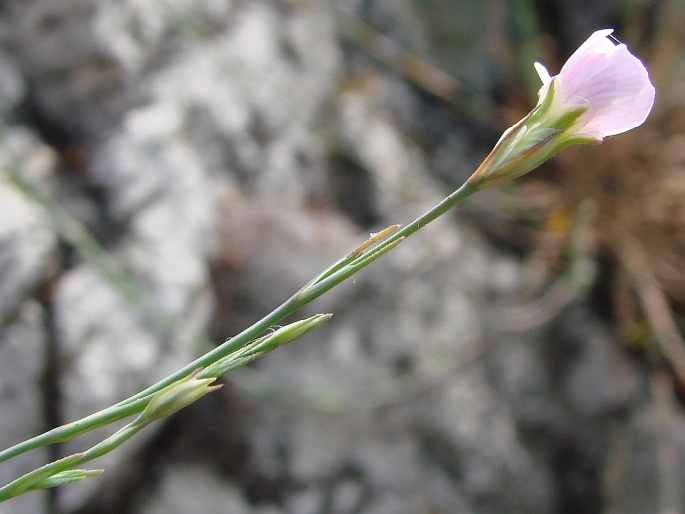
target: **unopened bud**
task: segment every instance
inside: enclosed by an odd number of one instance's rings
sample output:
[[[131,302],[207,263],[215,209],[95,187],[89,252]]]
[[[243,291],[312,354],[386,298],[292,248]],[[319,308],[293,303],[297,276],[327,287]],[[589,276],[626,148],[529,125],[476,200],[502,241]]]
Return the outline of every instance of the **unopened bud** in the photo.
[[[44,489],[60,486],[79,481],[91,477],[97,476],[103,473],[105,469],[94,469],[90,470],[86,469],[74,469],[62,471],[44,479],[28,488],[28,491]]]
[[[331,318],[333,314],[330,313],[326,314],[318,314],[306,319],[297,321],[281,327],[265,338],[264,342],[269,348],[287,344],[297,339]]]
[[[146,421],[152,419],[159,419],[170,415],[193,403],[203,396],[222,387],[222,385],[211,385],[217,377],[201,378],[196,377],[202,368],[199,368],[188,376],[175,382],[164,388],[155,394],[139,417],[139,421]]]
[[[207,367],[203,374],[216,377],[227,373],[250,362],[266,353],[271,351],[278,347],[289,343],[293,341],[307,333],[332,317],[332,314],[318,314],[306,319],[297,321],[277,329],[273,332],[257,339],[248,344],[242,348],[230,354],[211,365]]]

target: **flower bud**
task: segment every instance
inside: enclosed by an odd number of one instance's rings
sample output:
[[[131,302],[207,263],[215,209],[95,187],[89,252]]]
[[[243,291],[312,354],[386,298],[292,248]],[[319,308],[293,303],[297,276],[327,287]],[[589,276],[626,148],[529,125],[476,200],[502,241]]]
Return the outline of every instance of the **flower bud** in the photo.
[[[311,317],[291,323],[276,330],[264,339],[264,348],[273,348],[287,344],[301,337],[305,334],[312,330],[331,318],[333,315],[330,313],[326,314],[317,314]]]
[[[289,343],[297,339],[323,323],[332,317],[332,314],[318,314],[306,319],[297,321],[277,329],[273,332],[259,338],[251,342],[242,348],[230,354],[211,365],[207,367],[204,373],[211,376],[220,376],[246,364],[278,347]]]
[[[72,469],[60,472],[50,476],[35,484],[28,488],[29,491],[56,487],[83,480],[87,478],[97,476],[103,473],[105,469]]]
[[[188,376],[173,383],[159,391],[155,394],[138,418],[138,422],[146,422],[152,419],[159,419],[170,415],[193,403],[206,394],[222,387],[222,385],[211,385],[216,379],[216,377],[203,378],[196,378],[201,369],[200,367]]]

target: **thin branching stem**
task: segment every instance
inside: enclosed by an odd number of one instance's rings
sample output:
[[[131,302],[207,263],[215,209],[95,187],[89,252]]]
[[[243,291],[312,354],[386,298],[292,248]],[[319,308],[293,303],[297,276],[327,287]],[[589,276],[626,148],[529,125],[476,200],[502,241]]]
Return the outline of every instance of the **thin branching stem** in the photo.
[[[391,250],[406,238],[448,211],[476,190],[468,182],[433,208],[402,229],[392,226],[371,238],[320,274],[282,304],[256,323],[194,361],[142,391],[114,405],[76,421],[61,426],[27,440],[0,452],[0,463],[36,448],[69,440],[79,435],[142,412],[154,394],[166,387],[186,377],[200,368],[205,368],[230,355],[259,337],[270,327],[277,324],[285,318],[319,297]],[[55,473],[109,452],[133,434],[123,438],[120,431],[92,448],[77,461],[65,463],[58,467],[50,467]],[[11,484],[0,490],[9,492]],[[135,433],[143,427],[136,427]]]

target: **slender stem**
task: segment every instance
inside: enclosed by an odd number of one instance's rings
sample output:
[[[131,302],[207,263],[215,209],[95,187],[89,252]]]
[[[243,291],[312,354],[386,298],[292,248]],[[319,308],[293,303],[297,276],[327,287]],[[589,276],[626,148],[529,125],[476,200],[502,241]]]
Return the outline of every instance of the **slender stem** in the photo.
[[[199,367],[205,367],[230,354],[248,342],[257,337],[269,327],[276,324],[284,318],[322,295],[371,262],[378,252],[384,252],[393,247],[401,240],[409,236],[447,212],[460,202],[477,190],[467,182],[431,209],[403,228],[395,232],[389,237],[381,242],[367,253],[359,256],[356,260],[332,274],[327,277],[316,285],[321,287],[310,287],[306,286],[269,314],[253,325],[216,348],[182,368],[173,374],[117,405],[124,405],[149,395],[161,389],[192,372]],[[361,261],[364,266],[355,266],[355,262]],[[347,270],[348,265],[353,269]]]
[[[36,485],[43,480],[59,473],[76,467],[103,455],[115,449],[154,421],[153,419],[141,421],[137,419],[123,427],[112,435],[89,449],[85,452],[71,455],[45,465],[19,478],[0,488],[0,502],[4,501],[30,490],[32,486]]]
[[[153,385],[127,399],[107,408],[76,421],[62,425],[35,437],[27,440],[0,452],[0,463],[18,455],[39,447],[69,440],[81,434],[106,425],[110,423],[141,412],[147,404],[149,397],[156,392],[191,373],[199,367],[205,367],[219,359],[231,353],[259,335],[299,307],[289,300],[244,331],[216,348]]]
[[[380,244],[372,250],[372,252],[377,250],[402,238],[406,238],[455,207],[459,203],[472,194],[479,190],[468,181],[461,186],[435,206],[412,222],[394,233]]]
[[[466,198],[479,190],[468,181],[428,211],[401,229],[396,231],[373,247],[367,253],[359,255],[344,266],[337,268],[336,272],[322,275],[320,279],[311,282],[298,293],[305,304],[324,293],[392,249],[405,239],[450,210]]]
[[[204,368],[227,356],[259,336],[270,327],[322,295],[396,246],[401,241],[451,209],[457,204],[478,190],[467,182],[434,207],[406,226],[380,242],[366,253],[351,254],[315,279],[262,319],[209,352],[153,385],[121,402],[74,422],[63,425],[0,452],[0,462],[39,447],[71,439],[81,434],[140,412],[144,409],[151,395],[174,382],[183,378],[199,368]],[[363,250],[368,247],[368,242],[358,247]]]
[[[76,466],[84,454],[74,454],[46,464],[24,475],[4,486],[0,490],[0,503],[6,500],[19,495],[26,491],[33,485],[38,482],[64,470]]]

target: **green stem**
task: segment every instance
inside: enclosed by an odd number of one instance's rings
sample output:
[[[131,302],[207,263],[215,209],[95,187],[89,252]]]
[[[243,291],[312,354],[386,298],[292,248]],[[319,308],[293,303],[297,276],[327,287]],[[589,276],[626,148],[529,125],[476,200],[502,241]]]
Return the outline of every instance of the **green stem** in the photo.
[[[49,463],[28,473],[6,485],[0,489],[0,502],[2,502],[19,495],[29,490],[31,486],[61,471],[76,466],[84,454],[74,454]]]
[[[351,254],[315,279],[262,319],[231,339],[153,385],[121,402],[74,422],[63,425],[0,452],[0,463],[36,448],[69,440],[81,434],[138,413],[144,409],[151,395],[190,374],[198,368],[204,368],[225,357],[261,335],[266,330],[307,304],[311,302],[392,249],[403,240],[448,211],[477,190],[467,182],[437,205],[411,223],[380,242],[366,253]],[[366,248],[368,244],[363,244],[360,248]]]
[[[76,467],[110,452],[118,447],[154,421],[154,419],[150,419],[140,422],[136,419],[85,452],[68,456],[45,465],[11,482],[0,489],[0,503],[30,490],[33,485],[40,487],[39,483],[47,478]]]
[[[385,253],[388,247],[393,247],[402,240],[405,239],[447,212],[453,208],[459,203],[478,190],[468,181],[435,206],[409,224],[394,233],[361,257],[364,260],[369,260],[369,262],[364,262],[365,265],[375,260],[377,252]]]
[[[401,229],[397,231],[373,250],[374,251],[399,239],[408,237],[439,217],[443,215],[469,196],[479,190],[468,181],[461,186],[435,206],[412,222]]]

